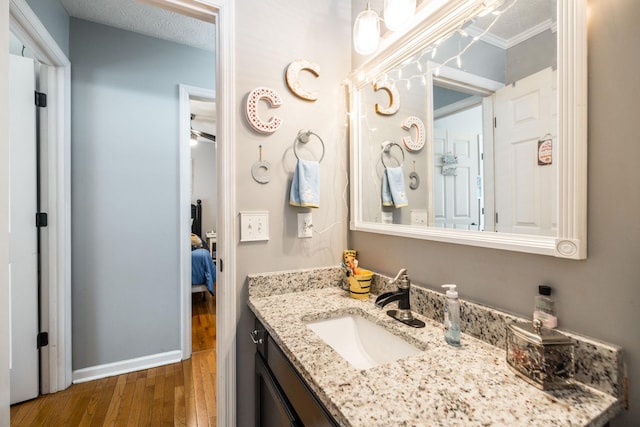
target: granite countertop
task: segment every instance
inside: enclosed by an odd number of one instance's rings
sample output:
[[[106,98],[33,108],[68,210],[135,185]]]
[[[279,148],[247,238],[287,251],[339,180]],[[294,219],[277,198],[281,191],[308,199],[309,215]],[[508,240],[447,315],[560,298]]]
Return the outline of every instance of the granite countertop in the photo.
[[[329,287],[269,296],[249,296],[249,306],[321,401],[341,426],[368,427],[447,425],[481,426],[496,425],[521,426],[602,426],[621,410],[620,401],[613,396],[578,383],[566,389],[554,391],[541,391],[523,381],[507,366],[504,350],[463,333],[460,347],[451,347],[444,342],[442,326],[429,318],[415,315],[426,323],[426,328],[413,329],[385,315],[388,308],[395,308],[395,302],[381,310],[375,307],[373,297],[366,301],[353,299],[341,288]],[[384,365],[364,370],[354,368],[306,326],[306,322],[343,314],[358,314],[382,326],[423,350],[418,354]]]

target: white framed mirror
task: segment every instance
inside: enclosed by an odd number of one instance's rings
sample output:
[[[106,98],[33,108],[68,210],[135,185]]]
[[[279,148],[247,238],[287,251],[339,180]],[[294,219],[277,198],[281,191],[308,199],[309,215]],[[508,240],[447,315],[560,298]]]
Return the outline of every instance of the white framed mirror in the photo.
[[[576,259],[586,259],[587,129],[586,0],[424,0],[411,28],[399,35],[393,34],[382,44],[382,48],[349,76],[351,145],[351,230],[376,233]]]

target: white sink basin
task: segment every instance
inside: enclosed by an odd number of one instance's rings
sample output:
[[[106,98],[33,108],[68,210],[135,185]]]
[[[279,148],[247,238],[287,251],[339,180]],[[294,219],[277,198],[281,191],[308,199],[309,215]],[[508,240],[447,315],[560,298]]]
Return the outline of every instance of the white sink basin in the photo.
[[[418,353],[422,351],[378,325],[358,315],[346,315],[340,317],[336,317],[307,323],[307,326],[311,329],[354,367],[358,369],[367,369],[401,359]]]

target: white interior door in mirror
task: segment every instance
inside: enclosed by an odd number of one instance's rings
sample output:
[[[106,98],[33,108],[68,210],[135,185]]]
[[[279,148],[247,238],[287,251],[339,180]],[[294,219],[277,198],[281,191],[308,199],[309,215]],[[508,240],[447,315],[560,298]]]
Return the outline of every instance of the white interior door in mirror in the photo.
[[[555,108],[555,72],[548,68],[495,92],[495,158],[496,211],[497,217],[496,232],[555,236],[557,231],[556,203],[557,161],[547,165],[538,165],[538,141],[547,134],[556,135],[557,114]]]
[[[478,191],[478,178],[480,174],[480,134],[466,131],[458,131],[449,121],[438,125],[437,122],[434,131],[434,172],[435,226],[442,228],[451,228],[461,230],[480,230],[480,199]],[[458,161],[453,164],[445,165],[442,161],[443,156],[453,154]],[[447,168],[452,171],[450,174],[442,170]],[[481,115],[481,111],[476,110],[477,114]]]

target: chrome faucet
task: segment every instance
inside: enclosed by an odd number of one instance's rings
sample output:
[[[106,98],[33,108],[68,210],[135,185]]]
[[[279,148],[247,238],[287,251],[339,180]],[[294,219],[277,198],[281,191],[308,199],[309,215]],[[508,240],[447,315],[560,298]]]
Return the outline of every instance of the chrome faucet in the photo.
[[[384,293],[377,297],[375,305],[381,308],[394,301],[398,301],[398,310],[391,310],[387,311],[387,314],[395,319],[412,327],[419,328],[425,327],[425,323],[420,320],[414,318],[410,308],[410,286],[411,284],[406,269],[401,269],[396,276],[389,284],[397,284],[398,288],[398,291]]]

